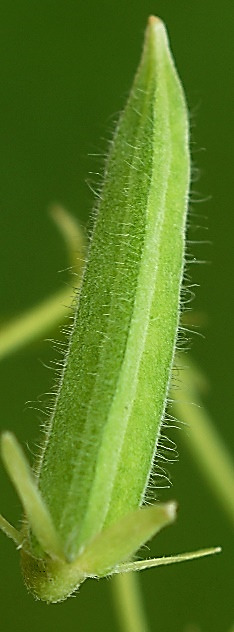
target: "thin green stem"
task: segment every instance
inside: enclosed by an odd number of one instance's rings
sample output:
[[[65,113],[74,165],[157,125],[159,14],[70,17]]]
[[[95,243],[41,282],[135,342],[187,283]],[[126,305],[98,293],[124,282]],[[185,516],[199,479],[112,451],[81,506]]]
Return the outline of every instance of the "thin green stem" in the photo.
[[[47,334],[51,329],[59,325],[68,314],[72,299],[73,292],[70,287],[60,290],[51,297],[47,298],[43,301],[20,315],[1,328],[0,333],[0,359],[36,340]]]
[[[84,233],[76,218],[60,205],[56,204],[52,204],[49,209],[51,216],[62,235],[63,238],[66,245],[71,267],[79,274],[82,269],[84,264],[86,245]]]
[[[139,574],[130,572],[113,576],[111,583],[113,591],[116,612],[121,632],[150,632],[146,618],[141,589]]]
[[[74,288],[70,284],[60,289],[52,295],[10,321],[7,325],[3,325],[0,330],[0,360],[11,353],[44,336],[52,329],[60,325],[68,315],[74,298]],[[67,247],[68,255],[72,269],[75,274],[73,282],[73,285],[78,288],[84,263],[85,249],[85,241],[84,234],[76,219],[60,206],[54,205],[49,209],[53,219],[62,234]]]
[[[177,418],[186,423],[187,426],[182,434],[183,439],[195,458],[212,489],[234,525],[234,463],[228,450],[222,440],[211,418],[202,405],[199,393],[199,385],[202,386],[202,378],[195,366],[187,358],[180,369],[180,388],[173,393],[174,405],[173,403],[174,412]]]

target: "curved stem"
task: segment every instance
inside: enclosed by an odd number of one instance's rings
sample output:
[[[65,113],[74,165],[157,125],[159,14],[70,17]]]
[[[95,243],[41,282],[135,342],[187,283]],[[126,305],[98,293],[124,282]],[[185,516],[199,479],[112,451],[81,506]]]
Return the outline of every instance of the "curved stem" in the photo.
[[[55,293],[13,319],[7,324],[0,327],[0,360],[11,353],[44,336],[51,329],[60,325],[68,314],[71,308],[74,296],[74,289],[70,284],[60,289]],[[51,214],[62,235],[67,246],[68,254],[72,269],[76,275],[74,283],[76,289],[80,286],[81,275],[84,264],[85,248],[86,247],[84,234],[76,219],[59,205],[53,205],[50,209]]]
[[[54,327],[60,325],[64,318],[68,315],[72,300],[73,293],[70,287],[60,290],[51,297],[47,298],[39,304],[24,312],[14,319],[0,329],[0,359],[36,340],[45,335]]]
[[[143,602],[140,584],[140,579],[137,573],[131,573],[131,572],[113,576],[111,582],[117,616],[121,632],[149,632],[149,629]]]
[[[199,391],[202,384],[202,376],[187,357],[183,364],[180,359],[180,388],[173,393],[173,406],[174,412],[177,418],[186,423],[185,431],[182,433],[183,439],[195,458],[213,491],[234,525],[234,464],[230,454],[221,437],[215,427],[214,423],[202,404],[199,395]]]

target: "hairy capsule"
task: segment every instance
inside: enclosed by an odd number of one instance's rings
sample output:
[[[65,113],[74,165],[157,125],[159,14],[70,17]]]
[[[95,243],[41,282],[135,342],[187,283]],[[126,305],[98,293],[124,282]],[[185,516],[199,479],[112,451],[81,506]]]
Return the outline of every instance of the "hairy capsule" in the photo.
[[[64,599],[88,577],[98,577],[114,572],[128,570],[126,562],[142,544],[175,518],[175,503],[142,508],[155,454],[165,409],[176,342],[180,310],[180,295],[184,263],[184,248],[190,174],[187,112],[183,92],[170,51],[164,25],[159,18],[149,17],[142,57],[129,97],[110,146],[99,203],[96,210],[89,250],[70,339],[53,413],[48,425],[40,457],[33,475],[22,451],[11,433],[4,433],[2,440],[2,454],[6,466],[24,506],[25,521],[22,533],[18,532],[1,517],[1,528],[21,546],[22,566],[26,584],[35,596],[49,602]]]

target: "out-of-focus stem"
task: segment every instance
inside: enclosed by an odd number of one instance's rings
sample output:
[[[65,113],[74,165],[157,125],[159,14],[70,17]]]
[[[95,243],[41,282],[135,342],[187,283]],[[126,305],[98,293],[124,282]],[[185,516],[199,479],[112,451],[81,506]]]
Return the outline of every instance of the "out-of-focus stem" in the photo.
[[[71,305],[73,292],[70,287],[60,290],[51,297],[34,306],[11,321],[0,329],[0,359],[16,351],[37,339],[39,339],[49,332],[53,328],[59,325],[68,314]]]
[[[69,284],[41,302],[13,319],[8,323],[0,328],[0,360],[11,353],[48,334],[49,331],[60,325],[69,313],[74,295],[74,288]],[[73,283],[78,289],[80,282],[81,274],[84,263],[85,251],[85,241],[83,231],[75,218],[59,205],[54,205],[49,209],[53,219],[61,232],[67,247],[69,259],[74,273],[73,279]]]
[[[118,574],[112,577],[111,582],[114,598],[116,612],[121,632],[149,632],[149,629],[143,603],[139,577],[137,573],[131,573]]]
[[[216,429],[213,421],[202,405],[199,393],[199,387],[202,383],[202,377],[197,369],[186,356],[184,360],[180,358],[179,363],[180,367],[179,372],[180,385],[178,390],[173,391],[173,407],[175,416],[182,421],[186,423],[182,436],[186,445],[192,453],[214,493],[234,524],[234,464],[229,452]]]

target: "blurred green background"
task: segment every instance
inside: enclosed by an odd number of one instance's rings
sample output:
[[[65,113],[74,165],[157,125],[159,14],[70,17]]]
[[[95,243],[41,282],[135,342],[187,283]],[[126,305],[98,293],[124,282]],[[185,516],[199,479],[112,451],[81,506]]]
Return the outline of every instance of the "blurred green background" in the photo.
[[[103,158],[91,154],[103,154],[118,114],[124,104],[139,59],[146,20],[150,13],[158,15],[166,22],[177,66],[185,88],[191,115],[193,162],[200,171],[199,180],[193,185],[191,208],[191,239],[210,240],[211,245],[192,246],[193,255],[209,264],[190,266],[192,282],[199,284],[193,307],[205,315],[205,338],[192,336],[192,353],[209,378],[210,388],[206,402],[230,450],[234,448],[233,405],[233,364],[234,342],[232,331],[233,314],[233,136],[234,128],[233,105],[233,36],[234,3],[230,0],[199,0],[193,1],[151,0],[80,0],[2,0],[0,4],[0,146],[0,194],[1,322],[29,307],[66,282],[67,257],[63,242],[48,216],[47,209],[50,202],[59,201],[85,223],[93,205],[93,191],[101,178],[93,174],[102,171]],[[153,632],[230,632],[234,618],[233,595],[233,526],[223,513],[181,440],[182,430],[170,434],[177,442],[180,454],[179,463],[167,466],[173,480],[173,488],[158,493],[160,499],[177,498],[180,508],[177,524],[159,535],[152,544],[151,553],[155,555],[169,554],[219,544],[223,546],[223,555],[177,566],[148,571],[140,576]],[[26,592],[21,579],[18,556],[11,542],[0,535],[1,567],[1,629],[7,632],[29,629],[34,631],[55,629],[59,632],[78,629],[84,632],[118,630],[112,607],[110,581],[86,582],[77,597],[59,605],[49,606],[34,601]],[[56,356],[51,343],[44,341],[17,353],[1,363],[1,426],[12,430],[33,451],[38,438],[44,403],[53,383],[54,374],[45,367]],[[18,501],[1,465],[1,512],[16,524],[21,514]],[[48,332],[48,337],[58,337],[58,332]]]

